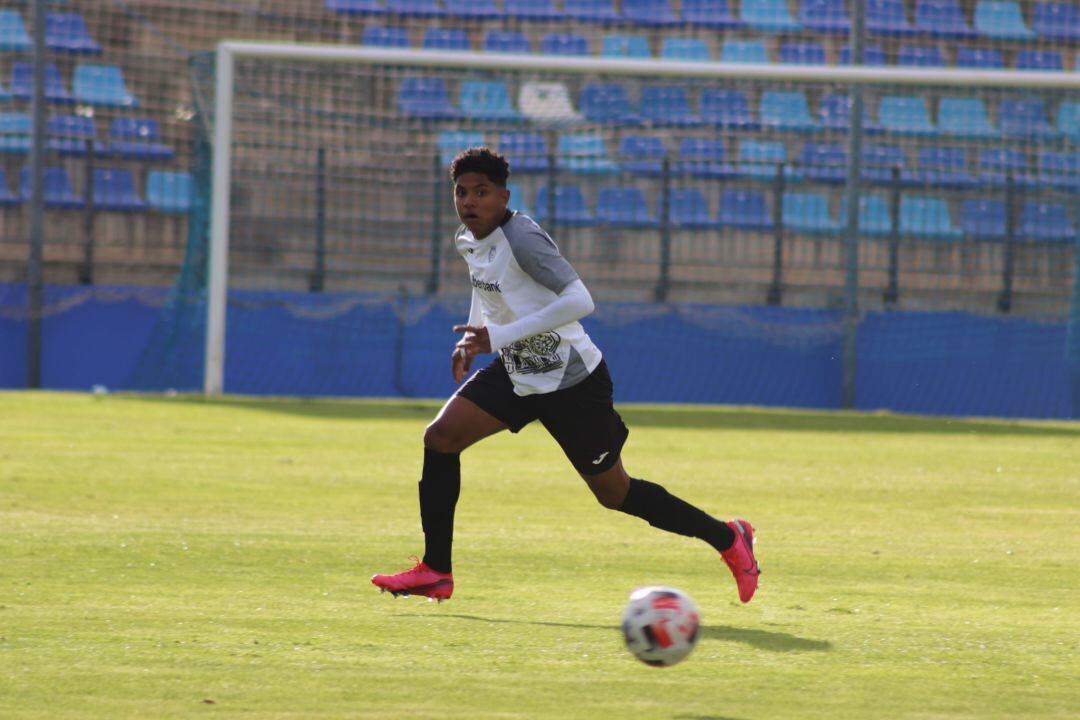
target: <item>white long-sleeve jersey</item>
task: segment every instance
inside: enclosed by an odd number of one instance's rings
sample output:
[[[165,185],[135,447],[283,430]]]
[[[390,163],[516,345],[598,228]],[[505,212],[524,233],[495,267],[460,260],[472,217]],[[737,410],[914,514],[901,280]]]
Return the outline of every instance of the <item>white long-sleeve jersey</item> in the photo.
[[[469,324],[486,326],[493,350],[499,353],[518,395],[545,393],[572,386],[585,379],[600,363],[602,355],[578,321],[594,309],[591,296],[568,261],[562,256],[554,242],[531,218],[512,211],[490,235],[478,241],[464,225],[455,234],[455,247],[468,264],[473,290]]]

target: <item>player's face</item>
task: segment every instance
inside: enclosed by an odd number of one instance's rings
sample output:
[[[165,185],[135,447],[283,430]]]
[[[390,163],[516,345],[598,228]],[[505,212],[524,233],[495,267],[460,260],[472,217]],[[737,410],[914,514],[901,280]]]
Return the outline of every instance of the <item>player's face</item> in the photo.
[[[478,240],[484,238],[497,228],[505,215],[509,198],[509,191],[505,188],[497,186],[484,174],[477,172],[467,172],[459,176],[454,187],[456,209],[460,220]]]

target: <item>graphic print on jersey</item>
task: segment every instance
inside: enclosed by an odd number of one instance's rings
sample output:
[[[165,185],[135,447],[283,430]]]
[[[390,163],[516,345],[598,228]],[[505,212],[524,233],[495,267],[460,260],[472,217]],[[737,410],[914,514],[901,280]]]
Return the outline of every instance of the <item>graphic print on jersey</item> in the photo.
[[[501,350],[501,357],[508,373],[512,375],[516,373],[525,375],[545,373],[562,367],[564,362],[557,353],[561,340],[560,335],[552,330],[519,340]]]

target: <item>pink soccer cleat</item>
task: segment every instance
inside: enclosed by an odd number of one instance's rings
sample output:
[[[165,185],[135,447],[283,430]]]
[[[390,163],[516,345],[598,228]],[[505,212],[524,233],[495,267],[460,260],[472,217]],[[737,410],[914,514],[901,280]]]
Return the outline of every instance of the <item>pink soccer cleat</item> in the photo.
[[[451,597],[454,585],[452,573],[444,573],[434,570],[415,557],[411,557],[417,563],[413,568],[393,575],[376,574],[371,579],[372,583],[378,587],[383,592],[390,591],[395,597],[414,595],[425,596],[440,602]]]
[[[749,602],[757,589],[760,570],[754,554],[754,530],[751,524],[745,519],[737,518],[725,523],[735,532],[735,540],[732,546],[720,554],[731,571],[737,583],[740,599],[744,603]]]

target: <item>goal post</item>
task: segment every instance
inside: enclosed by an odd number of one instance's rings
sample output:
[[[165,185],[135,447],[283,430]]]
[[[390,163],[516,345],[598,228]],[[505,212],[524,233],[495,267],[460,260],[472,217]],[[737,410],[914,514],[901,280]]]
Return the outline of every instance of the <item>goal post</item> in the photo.
[[[949,91],[964,93],[1057,93],[1075,99],[1080,88],[1080,72],[1027,72],[957,69],[764,64],[554,56],[258,42],[227,40],[217,45],[215,61],[211,209],[206,304],[207,312],[203,390],[210,396],[225,391],[227,301],[230,285],[230,239],[233,234],[234,151],[237,107],[238,64],[365,68],[376,91],[393,96],[382,80],[387,69],[390,86],[402,71],[424,70],[450,78],[505,78],[590,81],[624,80],[640,87],[654,82],[788,88],[843,89],[858,85],[886,88],[898,95],[931,95]],[[367,107],[335,108],[327,106],[328,92],[318,103],[285,93],[312,91],[310,78],[319,76],[315,73],[292,78],[250,102],[261,112],[275,113],[275,102],[288,112],[309,111],[312,117],[340,112],[345,121],[366,122]],[[505,126],[496,118],[473,122],[416,124],[416,132],[431,136],[440,128],[481,127],[490,137],[510,127],[517,129],[567,128],[567,123],[516,117]],[[859,212],[850,211],[826,232],[843,239],[834,249],[841,253],[855,249],[860,241]],[[873,129],[865,128],[860,132],[818,128],[808,131],[848,149],[849,158],[864,154],[851,151],[866,143]],[[857,203],[867,181],[849,170],[824,182],[846,189],[847,203]],[[602,238],[585,241],[593,254],[588,259],[611,266],[619,250]],[[624,132],[627,128],[618,121],[584,119],[576,129],[605,133]],[[898,145],[922,143],[918,131],[884,130],[885,136]],[[953,138],[971,148],[995,147],[1001,138],[973,135]],[[713,249],[688,247],[684,261],[688,267],[703,266]],[[712,134],[743,133],[744,127],[702,123]],[[372,125],[394,126],[392,112],[371,117]],[[287,145],[287,138],[275,137],[267,141],[267,147]],[[821,241],[801,247],[807,252],[821,252]],[[710,284],[709,277],[693,279],[689,270],[687,283]],[[784,214],[775,209],[777,229],[784,225]],[[807,261],[806,273],[813,273],[817,259]],[[759,161],[770,168],[777,160],[767,157]],[[559,189],[552,169],[552,195]],[[1065,144],[1066,152],[1078,152],[1075,144]],[[667,199],[661,222],[667,227]],[[932,183],[923,195],[934,195]],[[531,197],[542,198],[543,187]],[[848,298],[850,307],[856,307],[855,298]],[[433,225],[431,233],[437,235],[441,229]]]

